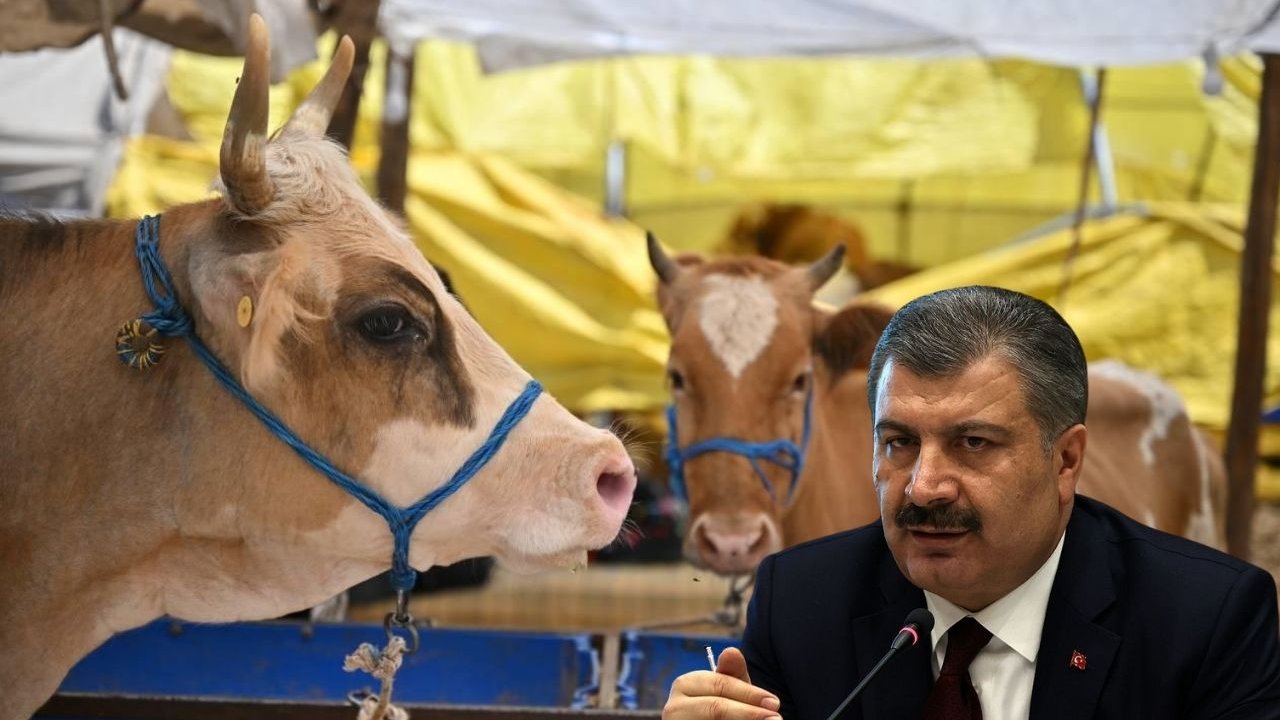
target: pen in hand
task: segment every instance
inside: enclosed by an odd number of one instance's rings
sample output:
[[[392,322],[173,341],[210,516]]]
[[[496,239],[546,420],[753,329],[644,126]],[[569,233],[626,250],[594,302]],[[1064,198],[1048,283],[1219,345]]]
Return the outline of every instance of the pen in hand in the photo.
[[[710,667],[711,671],[714,672],[717,670],[717,666],[716,662],[711,646],[705,646],[707,657]]]

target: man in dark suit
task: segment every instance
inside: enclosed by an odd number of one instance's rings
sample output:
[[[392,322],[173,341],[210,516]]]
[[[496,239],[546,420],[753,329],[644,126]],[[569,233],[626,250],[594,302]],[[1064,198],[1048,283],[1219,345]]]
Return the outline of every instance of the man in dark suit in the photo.
[[[874,479],[883,519],[875,524],[788,549],[763,561],[758,572],[742,649],[723,652],[716,673],[701,670],[678,677],[664,712],[665,718],[826,718],[878,661],[912,609],[928,607],[936,621],[930,637],[898,654],[841,714],[843,718],[925,718],[929,720],[1040,718],[1280,718],[1280,637],[1274,580],[1263,570],[1207,547],[1142,526],[1100,503],[1074,494],[1086,450],[1087,379],[1083,352],[1073,331],[1051,307],[1024,294],[971,286],[915,299],[896,314],[878,343],[867,378],[875,432]]]

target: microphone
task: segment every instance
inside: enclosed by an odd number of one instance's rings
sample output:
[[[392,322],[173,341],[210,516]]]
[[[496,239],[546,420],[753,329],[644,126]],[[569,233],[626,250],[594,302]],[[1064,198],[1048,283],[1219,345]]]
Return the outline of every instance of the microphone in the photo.
[[[917,608],[909,613],[905,620],[903,625],[891,643],[889,649],[884,655],[834,711],[828,716],[827,720],[835,720],[848,705],[888,661],[898,653],[904,647],[917,645],[921,635],[930,632],[934,624],[934,617],[926,608]]]

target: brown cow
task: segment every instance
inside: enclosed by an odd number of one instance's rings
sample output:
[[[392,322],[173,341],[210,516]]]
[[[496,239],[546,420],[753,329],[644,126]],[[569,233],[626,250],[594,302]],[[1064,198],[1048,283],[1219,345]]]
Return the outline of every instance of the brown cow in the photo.
[[[153,310],[135,253],[135,232],[151,221],[55,221],[0,218],[0,398],[0,688],[0,718],[26,718],[34,712],[78,659],[113,634],[165,615],[212,622],[273,617],[311,606],[389,567],[393,544],[387,522],[330,481],[264,427],[196,356],[196,342],[172,336],[160,363],[142,371],[119,362],[113,340],[122,322]],[[547,395],[526,394],[530,376],[490,339],[447,291],[402,227],[365,193],[340,148],[322,136],[353,61],[353,45],[344,38],[328,73],[283,129],[267,141],[266,27],[257,17],[221,151],[222,197],[168,210],[159,225],[157,250],[197,335],[243,387],[327,460],[400,509],[441,488],[487,439],[516,397],[532,399],[526,414],[474,478],[428,514],[412,533],[407,563],[419,569],[488,553],[517,568],[572,566],[617,537],[636,483],[633,465],[620,440],[575,418]]]
[[[844,269],[852,276],[853,286],[846,295],[875,288],[914,273],[918,269],[905,264],[872,258],[867,249],[867,242],[859,227],[846,219],[800,204],[766,204],[744,208],[735,218],[719,252],[735,255],[754,254],[789,264],[799,264],[815,261],[838,245],[845,245]]]
[[[691,255],[669,258],[654,238],[649,238],[650,260],[659,277],[658,302],[673,338],[668,369],[674,400],[671,414],[679,453],[667,452],[674,480],[687,490],[690,521],[683,548],[689,561],[722,574],[750,573],[765,555],[790,545],[869,522],[879,515],[871,481],[872,430],[866,392],[867,371],[872,351],[892,312],[884,307],[854,303],[834,313],[813,306],[811,294],[829,278],[840,262],[839,248],[805,269],[759,258],[705,260]],[[1218,546],[1224,545],[1225,473],[1216,452],[1189,420],[1178,396],[1156,378],[1109,361],[1090,368],[1089,449],[1079,489],[1152,526]],[[804,456],[803,467],[794,483],[790,468],[795,448]],[[744,457],[751,447],[768,449],[777,460]],[[812,403],[806,448],[804,443],[806,403]],[[730,453],[718,437],[739,441]]]

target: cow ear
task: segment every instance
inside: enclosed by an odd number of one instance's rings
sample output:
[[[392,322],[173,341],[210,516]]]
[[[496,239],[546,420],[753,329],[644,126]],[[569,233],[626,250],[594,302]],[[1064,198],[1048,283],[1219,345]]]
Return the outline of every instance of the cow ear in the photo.
[[[295,245],[287,247],[272,245],[270,250],[246,253],[226,253],[224,248],[212,248],[192,258],[190,277],[195,308],[201,324],[201,333],[214,346],[226,365],[250,391],[260,391],[273,382],[281,366],[275,359],[278,344],[287,329],[296,325],[303,315],[294,299],[300,271],[305,264],[297,257],[289,257],[306,249]]]
[[[819,330],[815,339],[815,351],[828,367],[833,377],[837,377],[851,370],[868,368],[875,346],[893,314],[893,310],[885,306],[867,302],[855,302],[846,306],[829,318]]]

